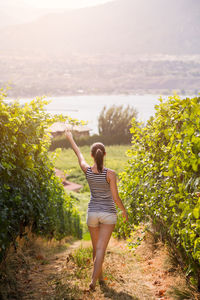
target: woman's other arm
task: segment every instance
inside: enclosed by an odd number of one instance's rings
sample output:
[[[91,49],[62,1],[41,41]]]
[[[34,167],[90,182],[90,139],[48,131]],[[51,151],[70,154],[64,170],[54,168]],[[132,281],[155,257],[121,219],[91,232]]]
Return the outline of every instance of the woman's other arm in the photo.
[[[119,197],[117,185],[116,176],[115,172],[112,170],[108,170],[108,181],[110,184],[111,191],[112,195],[114,201],[117,205],[122,211],[123,216],[126,220],[127,222],[128,220],[128,215],[126,210],[124,206],[120,197]]]
[[[73,137],[72,133],[68,130],[67,131],[66,129],[65,134],[71,145],[73,150],[75,153],[78,159],[79,164],[84,173],[85,173],[87,169],[89,166],[86,162],[80,150],[74,140]]]

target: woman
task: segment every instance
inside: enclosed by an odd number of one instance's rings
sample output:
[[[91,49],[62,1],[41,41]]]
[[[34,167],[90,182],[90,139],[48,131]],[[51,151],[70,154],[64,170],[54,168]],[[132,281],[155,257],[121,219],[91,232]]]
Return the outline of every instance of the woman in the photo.
[[[116,176],[114,171],[106,168],[104,168],[103,162],[106,154],[104,145],[101,143],[96,143],[91,146],[91,155],[95,161],[92,167],[88,165],[74,140],[72,134],[69,130],[66,130],[66,135],[78,159],[80,167],[86,175],[86,178],[89,184],[91,194],[91,198],[88,206],[87,217],[87,224],[91,237],[93,249],[93,253],[94,267],[92,276],[92,280],[89,286],[91,290],[95,289],[97,278],[99,283],[103,283],[102,266],[106,249],[117,220],[116,210],[114,201],[122,211],[123,216],[128,222],[128,216],[125,208],[119,196],[116,181]]]

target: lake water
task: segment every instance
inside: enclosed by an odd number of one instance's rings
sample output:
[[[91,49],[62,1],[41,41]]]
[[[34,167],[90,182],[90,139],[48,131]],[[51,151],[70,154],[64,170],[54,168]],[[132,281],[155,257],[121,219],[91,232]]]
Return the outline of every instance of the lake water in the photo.
[[[58,113],[66,114],[73,118],[76,118],[81,120],[88,121],[88,126],[92,129],[91,133],[98,133],[98,118],[101,111],[104,106],[109,107],[114,104],[117,105],[122,105],[126,106],[129,105],[137,109],[138,113],[138,119],[145,122],[153,115],[155,111],[154,106],[160,102],[158,101],[159,95],[100,95],[88,96],[82,95],[84,96],[76,96],[58,97],[52,98],[52,102],[47,106],[47,110],[53,114]]]
[[[104,106],[109,107],[114,104],[117,105],[122,105],[126,106],[129,105],[137,109],[138,113],[138,120],[146,122],[150,116],[154,115],[155,110],[154,106],[159,103],[158,99],[160,95],[79,95],[81,96],[50,97],[51,103],[46,106],[46,110],[50,113],[55,114],[61,114],[68,115],[73,118],[76,118],[80,120],[88,121],[88,126],[91,130],[91,133],[98,133],[98,117],[101,111]],[[19,102],[23,104],[29,100],[24,99]]]

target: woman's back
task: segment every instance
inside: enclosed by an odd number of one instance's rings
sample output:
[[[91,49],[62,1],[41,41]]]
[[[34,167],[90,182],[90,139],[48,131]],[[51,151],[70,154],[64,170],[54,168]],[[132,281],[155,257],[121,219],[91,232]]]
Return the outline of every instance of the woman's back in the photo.
[[[86,173],[86,178],[88,182],[90,188],[91,194],[91,198],[88,207],[88,212],[95,211],[95,212],[99,211],[103,212],[116,213],[116,210],[112,195],[110,188],[110,185],[107,180],[107,173],[108,169],[104,168],[101,173],[95,173],[93,172],[91,167],[88,167]]]

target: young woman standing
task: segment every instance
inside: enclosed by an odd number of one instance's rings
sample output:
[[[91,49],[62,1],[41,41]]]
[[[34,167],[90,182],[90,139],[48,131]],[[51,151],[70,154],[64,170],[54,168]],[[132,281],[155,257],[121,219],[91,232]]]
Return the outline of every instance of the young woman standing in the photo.
[[[91,191],[91,198],[88,206],[87,217],[87,224],[91,237],[93,249],[93,255],[94,265],[91,283],[90,284],[90,289],[94,290],[96,285],[96,281],[99,280],[99,283],[103,283],[102,266],[106,249],[117,220],[115,202],[122,211],[123,216],[127,222],[128,220],[128,216],[125,208],[119,196],[116,181],[116,175],[114,171],[104,167],[104,158],[106,154],[104,145],[101,143],[94,143],[91,147],[91,155],[94,160],[93,166],[89,166],[86,162],[80,150],[76,144],[70,131],[66,129],[66,136],[70,143],[78,159],[80,167],[85,174]]]

